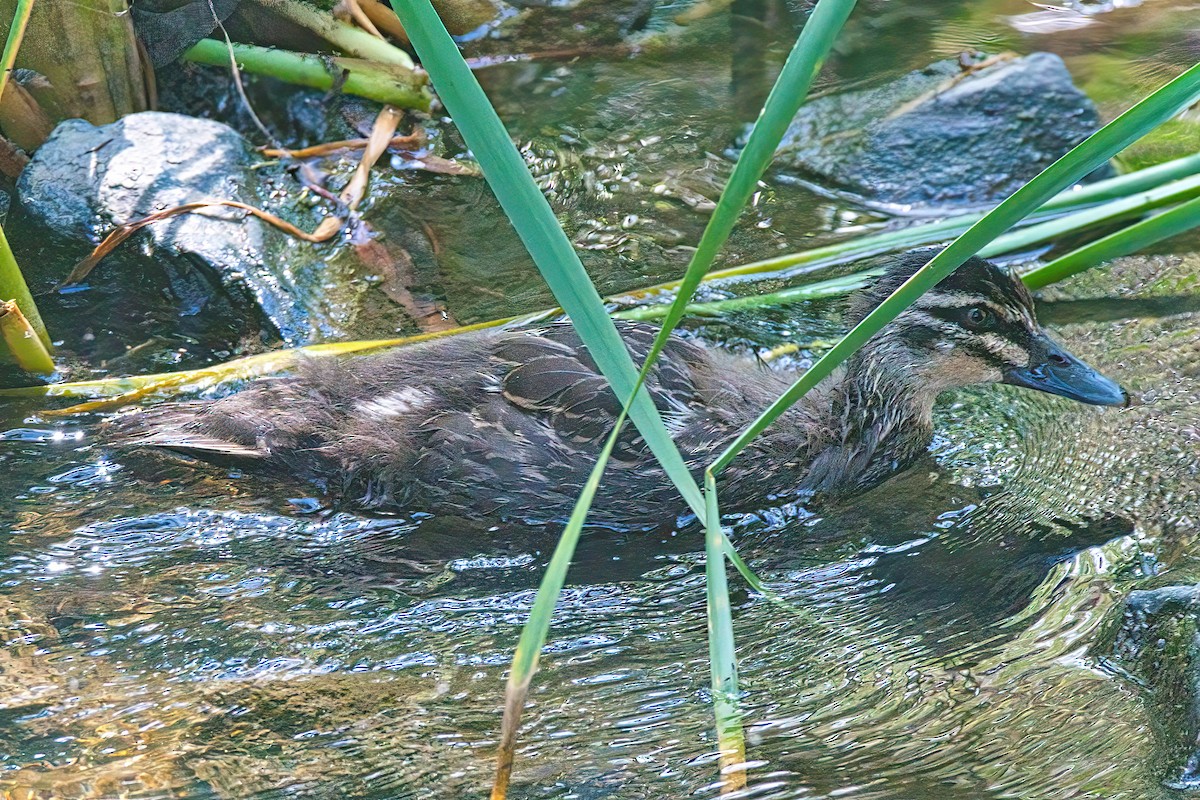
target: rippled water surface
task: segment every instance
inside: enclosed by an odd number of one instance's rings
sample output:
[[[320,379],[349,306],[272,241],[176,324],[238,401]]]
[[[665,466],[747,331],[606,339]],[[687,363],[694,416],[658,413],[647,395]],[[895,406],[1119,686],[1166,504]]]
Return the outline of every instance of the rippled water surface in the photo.
[[[1108,671],[1090,649],[1103,622],[1127,589],[1151,574],[1200,577],[1193,555],[1200,466],[1200,304],[1195,240],[1176,242],[1174,254],[1132,258],[1046,293],[1043,314],[1072,349],[1142,396],[1141,406],[1103,411],[1006,388],[958,394],[938,407],[938,442],[925,462],[851,504],[808,513],[770,511],[735,521],[735,539],[750,562],[791,603],[786,608],[737,587],[734,612],[749,735],[750,796],[778,798],[1157,798],[1178,767],[1159,744],[1136,684]],[[503,523],[490,528],[440,516],[370,519],[323,511],[316,499],[267,489],[244,476],[173,469],[136,476],[96,438],[99,416],[48,417],[38,401],[0,406],[0,496],[7,496],[0,531],[0,793],[25,797],[345,797],[364,798],[485,797],[493,765],[505,671],[557,531]],[[658,534],[589,531],[578,554],[526,712],[512,795],[521,798],[656,798],[718,795],[708,673],[701,533],[692,526]],[[901,71],[968,47],[1057,50],[1108,112],[1197,56],[1195,38],[1175,46],[1193,5],[1149,0],[1052,33],[1024,2],[864,4],[835,66],[840,79]],[[670,57],[644,63],[622,57],[519,67],[540,91],[499,96],[518,128],[552,125],[558,95],[599,85],[598,97],[570,111],[575,132],[594,115],[609,125],[619,97],[660,97],[651,126],[700,126],[714,97],[695,97],[677,120]],[[733,245],[747,255],[772,253],[771,229],[790,225],[794,245],[808,228],[831,231],[858,214],[790,186],[777,188],[780,213]],[[700,333],[738,347],[830,334],[828,308],[800,307],[761,318],[713,322]],[[680,59],[715,86],[729,79],[726,57],[702,67],[692,50]],[[672,166],[705,182],[712,164]],[[626,250],[619,280],[635,283]],[[582,226],[591,208],[580,201],[572,219]],[[698,231],[705,217],[673,210]]]

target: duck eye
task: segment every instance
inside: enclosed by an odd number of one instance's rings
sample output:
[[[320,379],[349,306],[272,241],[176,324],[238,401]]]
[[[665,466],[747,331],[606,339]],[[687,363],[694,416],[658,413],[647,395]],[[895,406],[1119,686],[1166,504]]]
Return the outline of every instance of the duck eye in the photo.
[[[990,313],[984,309],[979,307],[972,307],[966,313],[966,321],[973,327],[979,327],[985,324],[990,318]]]

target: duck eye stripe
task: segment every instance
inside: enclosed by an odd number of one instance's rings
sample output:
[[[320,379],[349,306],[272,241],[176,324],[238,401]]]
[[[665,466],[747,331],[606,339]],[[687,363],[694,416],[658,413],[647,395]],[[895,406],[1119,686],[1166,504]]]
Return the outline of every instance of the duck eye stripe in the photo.
[[[963,317],[968,310],[976,307],[990,311],[994,319],[1003,325],[1014,326],[1023,330],[1033,330],[1037,328],[1037,323],[1028,309],[1014,307],[1008,304],[1000,304],[975,296],[969,299],[965,296],[945,303],[939,296],[929,303],[919,306],[923,312],[948,322],[961,324]]]
[[[944,313],[937,313],[939,309],[929,309],[911,310],[902,316],[898,324],[902,334],[913,346],[928,347],[939,341],[952,341],[961,345],[972,355],[997,368],[1018,367],[1028,363],[1029,352],[1019,336],[1010,336],[1002,332],[991,331],[977,332],[968,330],[958,323],[961,313],[960,309],[941,309]]]
[[[1006,366],[1022,366],[1029,362],[1029,351],[1019,343],[993,333],[978,335],[975,340],[990,353],[1000,359]]]
[[[970,292],[938,290],[934,290],[923,296],[920,305],[942,307],[962,307],[985,304],[992,302],[988,296],[975,292]]]
[[[1006,322],[1010,322],[1010,316],[998,306],[988,301],[982,301],[978,299],[971,302],[967,302],[957,305],[936,304],[921,309],[932,317],[954,324],[960,325],[971,309],[978,308],[990,313],[992,319]]]
[[[976,338],[972,338],[963,341],[963,348],[974,357],[997,369],[1002,369],[1015,365],[999,354],[993,351],[985,344],[980,340]]]

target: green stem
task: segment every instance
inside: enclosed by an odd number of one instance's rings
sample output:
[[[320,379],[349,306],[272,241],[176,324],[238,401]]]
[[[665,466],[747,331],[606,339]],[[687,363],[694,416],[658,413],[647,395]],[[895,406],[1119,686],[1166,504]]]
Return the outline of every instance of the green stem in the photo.
[[[410,56],[403,50],[364,30],[295,0],[252,0],[257,4],[319,36],[345,54],[385,64],[395,65],[411,71],[415,66]]]
[[[1200,226],[1200,196],[1170,209],[1081,247],[1026,274],[1023,279],[1030,288],[1038,289],[1067,278],[1102,262],[1125,255]]]
[[[2,228],[0,228],[0,300],[14,300],[42,344],[47,350],[52,347],[51,340],[43,322],[32,295],[17,263]]]
[[[14,18],[7,37],[3,52],[0,59],[0,96],[2,96],[10,78],[18,52],[24,37],[32,10],[34,0],[17,0]]]
[[[745,744],[740,712],[737,667],[725,558],[727,540],[722,530],[715,476],[710,469],[705,474],[704,496],[706,501],[705,574],[710,671],[720,763],[724,777],[723,793],[745,787]]]
[[[1018,251],[1033,245],[1051,241],[1064,235],[1100,225],[1137,217],[1157,208],[1190,199],[1200,193],[1200,175],[1194,175],[1134,195],[1089,208],[1061,217],[1004,234],[979,251],[981,255],[988,257],[1002,253]]]
[[[502,730],[497,756],[497,770],[491,794],[492,800],[501,800],[505,798],[513,766],[516,740],[521,715],[532,679],[537,667],[560,595],[589,510],[599,488],[603,473],[619,438],[626,418],[627,409],[622,409],[580,494],[539,585],[529,617],[522,629],[507,682]]]
[[[429,110],[432,100],[422,75],[398,65],[381,64],[354,58],[325,57],[236,43],[231,46],[239,68],[251,73],[265,75],[299,85],[327,91],[337,86],[343,92],[402,107]],[[229,50],[226,44],[212,39],[204,39],[184,53],[184,58],[195,63],[224,67],[230,64]]]
[[[752,295],[702,303],[691,303],[686,306],[685,313],[692,316],[717,316],[721,314],[753,308],[780,305],[842,295],[865,286],[869,279],[882,273],[881,269],[870,269],[846,276],[794,287],[763,295]],[[613,318],[644,321],[659,319],[666,315],[668,307],[664,304],[641,306],[612,313]]]
[[[1087,204],[1115,199],[1146,190],[1170,181],[1182,179],[1200,173],[1200,153],[1197,153],[1089,184],[1077,185],[1057,195],[1041,207],[1040,212],[1075,209]]]

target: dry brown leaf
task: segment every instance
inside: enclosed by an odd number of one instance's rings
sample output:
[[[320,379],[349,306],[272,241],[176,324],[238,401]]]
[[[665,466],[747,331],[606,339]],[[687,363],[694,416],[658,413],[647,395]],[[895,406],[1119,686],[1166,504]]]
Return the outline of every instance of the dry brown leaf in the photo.
[[[370,239],[355,246],[355,252],[363,266],[381,278],[380,288],[388,298],[400,305],[426,333],[451,329],[459,325],[440,303],[419,299],[412,294],[410,287],[416,282],[415,265],[408,251],[396,246],[387,246],[378,239]]]
[[[396,39],[407,44],[409,39],[402,25],[393,10],[377,0],[361,0],[358,4],[360,9],[371,21],[376,26],[377,30],[381,30]]]
[[[262,148],[261,152],[266,156],[272,158],[279,158],[284,157],[298,159],[302,159],[332,155],[340,151],[365,149],[370,139],[364,138],[334,141],[294,150],[274,148]],[[425,144],[426,138],[423,131],[417,130],[410,134],[393,136],[388,144],[388,148],[409,151],[419,148]]]
[[[338,197],[351,211],[355,211],[365,196],[369,181],[371,168],[386,151],[400,121],[403,115],[397,107],[390,105],[385,105],[378,114],[357,168],[354,175]]]
[[[99,262],[133,234],[147,225],[182,214],[214,207],[227,207],[242,210],[296,238],[313,243],[320,243],[331,239],[343,225],[342,220],[331,216],[324,219],[311,234],[268,212],[238,201],[226,200],[204,200],[180,205],[160,211],[143,218],[119,225],[85,258],[76,264],[70,273],[56,288],[61,289],[78,283],[86,278]]]

